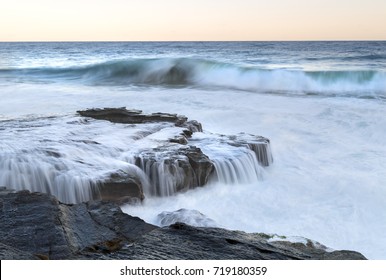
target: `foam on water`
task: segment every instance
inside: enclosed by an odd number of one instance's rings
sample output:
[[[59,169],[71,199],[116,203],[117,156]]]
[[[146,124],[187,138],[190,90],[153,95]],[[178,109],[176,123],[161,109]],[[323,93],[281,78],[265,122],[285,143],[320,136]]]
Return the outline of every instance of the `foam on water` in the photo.
[[[386,165],[383,159],[386,155],[386,149],[383,143],[385,122],[384,118],[385,104],[370,100],[355,100],[340,98],[317,99],[267,96],[256,96],[250,93],[232,92],[207,94],[193,90],[185,92],[186,102],[178,101],[179,97],[166,92],[160,96],[156,93],[149,95],[157,102],[167,98],[169,111],[186,112],[189,116],[202,120],[205,129],[219,133],[234,134],[240,131],[263,135],[270,138],[275,162],[271,167],[264,172],[263,180],[256,183],[226,184],[219,183],[183,194],[178,195],[172,199],[150,199],[145,201],[144,205],[135,207],[128,206],[123,209],[131,214],[140,216],[149,222],[157,223],[156,216],[163,211],[174,211],[181,208],[195,209],[227,228],[295,236],[299,235],[319,241],[329,247],[340,249],[351,249],[360,251],[370,258],[385,258],[384,253],[386,241],[383,235],[386,225],[381,222],[386,219],[383,209],[386,193],[383,182],[386,177]],[[149,105],[148,109],[154,109],[154,105]]]
[[[0,69],[0,76],[4,79],[38,83],[77,82],[90,85],[129,86],[183,86],[206,87],[225,89],[236,89],[262,93],[309,94],[328,96],[334,95],[367,98],[386,98],[386,72],[373,70],[341,70],[307,71],[299,69],[267,69],[254,66],[247,66],[200,59],[186,58],[159,58],[157,59],[113,60],[95,64],[67,67],[51,67],[8,69]]]
[[[0,86],[0,139],[1,169],[12,170],[15,162],[20,165],[27,163],[26,172],[44,181],[46,177],[35,176],[40,173],[83,178],[74,185],[86,184],[99,180],[115,169],[131,170],[130,155],[121,150],[154,146],[157,139],[148,139],[144,142],[132,142],[123,125],[106,125],[98,121],[92,123],[86,133],[76,125],[72,124],[74,111],[92,107],[122,107],[142,109],[145,113],[164,112],[182,114],[202,122],[205,131],[222,134],[236,134],[242,132],[264,136],[270,139],[274,163],[257,176],[245,181],[232,178],[170,197],[145,199],[142,205],[122,207],[127,213],[138,216],[153,224],[160,224],[157,214],[185,209],[198,211],[219,225],[231,229],[310,238],[332,248],[358,250],[371,259],[386,259],[386,213],[384,209],[386,198],[386,147],[385,67],[384,42],[262,43],[218,45],[182,44],[186,48],[172,48],[176,55],[170,57],[171,49],[156,49],[157,44],[144,47],[142,43],[127,46],[128,50],[121,45],[92,44],[81,47],[77,44],[57,45],[64,48],[63,54],[50,51],[47,60],[34,47],[9,45],[7,57],[12,58],[10,63],[1,62]],[[69,168],[51,169],[58,161],[54,153],[59,153]],[[124,79],[136,60],[136,81]],[[49,169],[41,160],[48,152],[52,154]],[[62,73],[43,72],[59,65]],[[70,60],[66,60],[73,47],[79,52]],[[1,173],[2,184],[9,179],[7,171]],[[24,184],[32,180],[20,178],[14,185]],[[84,140],[98,142],[102,145],[85,145]],[[43,124],[39,126],[38,116],[46,117]],[[231,50],[245,50],[244,55]],[[88,164],[82,164],[80,159],[87,159]],[[121,69],[116,73],[115,61]],[[32,120],[27,126],[21,121]],[[47,121],[46,116],[56,116]],[[124,48],[124,55],[117,55]],[[44,141],[47,137],[54,141]]]
[[[158,223],[162,226],[168,226],[178,222],[188,224],[192,226],[204,227],[216,227],[218,226],[215,222],[198,211],[196,210],[180,209],[173,212],[169,212],[165,211],[161,213],[157,216]]]
[[[189,142],[198,147],[212,160],[215,167],[215,172],[212,177],[212,182],[219,182],[225,184],[232,184],[251,183],[258,182],[263,175],[264,171],[262,165],[265,166],[272,164],[271,153],[269,149],[269,145],[265,145],[261,147],[257,146],[255,151],[250,147],[244,147],[228,145],[229,142],[232,143],[229,139],[223,136],[205,133],[196,133]],[[239,139],[245,138],[245,135],[240,135]],[[263,159],[263,163],[259,163],[258,159]],[[261,154],[268,155],[269,160]],[[260,151],[268,147],[268,151]]]
[[[62,201],[72,203],[91,200],[94,193],[98,191],[97,185],[118,170],[134,175],[142,182],[145,192],[150,193],[146,175],[132,163],[135,156],[145,149],[158,146],[159,134],[163,134],[164,139],[168,139],[168,135],[175,135],[176,131],[181,133],[181,128],[169,128],[169,124],[163,123],[155,124],[133,125],[113,124],[103,121],[88,120],[74,115],[67,116],[47,117],[6,120],[1,122],[0,149],[0,186],[5,186],[19,190],[24,189],[49,193],[55,195]],[[146,137],[153,134],[158,136]]]
[[[174,211],[183,208],[199,211],[223,227],[251,232],[263,232],[294,236],[302,236],[316,240],[332,248],[358,250],[370,258],[385,258],[386,242],[384,235],[386,227],[381,221],[386,220],[386,215],[383,210],[386,197],[384,182],[386,175],[386,148],[384,144],[386,123],[384,118],[385,104],[375,100],[343,98],[310,98],[264,95],[234,91],[204,91],[184,89],[170,91],[154,89],[140,95],[135,91],[117,91],[101,88],[93,92],[94,102],[108,106],[122,106],[140,108],[148,112],[166,111],[186,115],[203,123],[204,130],[225,134],[236,134],[241,131],[265,136],[270,139],[275,162],[264,174],[258,183],[223,184],[219,183],[168,198],[147,198],[142,206],[124,206],[126,212],[144,218],[147,222],[157,223],[157,215],[164,211]],[[108,143],[109,150],[104,150],[100,147],[91,153],[80,143],[70,149],[65,142],[56,141],[55,151],[69,156],[68,160],[74,164],[72,171],[82,170],[94,180],[96,174],[101,174],[98,168],[124,168],[129,164],[122,153],[121,158],[113,156],[122,148],[130,146],[130,141],[124,137],[124,128],[119,125],[94,127],[85,134],[74,125],[55,118],[49,121],[50,126],[25,127],[23,135],[18,126],[8,121],[2,123],[2,151],[12,149],[23,150],[44,144],[44,135],[55,135],[59,139],[87,140]],[[68,102],[55,109],[64,112],[74,112],[89,106],[90,100],[87,96],[88,89],[78,88],[78,103]],[[55,96],[32,100],[36,106],[47,108],[56,102]],[[12,110],[9,104],[2,112],[26,112],[31,104],[17,104],[18,110]],[[82,154],[92,161],[91,165],[78,164],[76,156]],[[6,136],[7,122],[13,131]],[[39,86],[31,86],[28,91],[38,90]],[[4,148],[4,136],[9,140]],[[152,141],[142,144],[147,147]],[[55,88],[57,93],[62,89]]]

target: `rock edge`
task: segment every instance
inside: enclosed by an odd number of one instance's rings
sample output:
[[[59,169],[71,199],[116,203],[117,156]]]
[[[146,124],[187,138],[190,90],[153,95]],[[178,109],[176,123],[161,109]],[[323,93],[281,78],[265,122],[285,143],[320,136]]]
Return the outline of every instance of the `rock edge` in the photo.
[[[206,228],[194,227],[181,223],[176,223],[168,227],[160,228],[149,224],[140,219],[123,213],[117,204],[98,201],[76,204],[62,204],[54,197],[47,194],[24,191],[15,192],[4,188],[0,188],[0,257],[5,260],[30,259],[103,259],[109,260],[120,259],[155,259],[160,260],[183,259],[255,259],[272,260],[285,259],[289,260],[324,259],[333,259],[337,260],[346,259],[366,259],[363,255],[354,251],[335,251],[329,252],[320,247],[307,244],[284,242],[269,242],[269,236],[264,234],[254,234],[217,228]]]

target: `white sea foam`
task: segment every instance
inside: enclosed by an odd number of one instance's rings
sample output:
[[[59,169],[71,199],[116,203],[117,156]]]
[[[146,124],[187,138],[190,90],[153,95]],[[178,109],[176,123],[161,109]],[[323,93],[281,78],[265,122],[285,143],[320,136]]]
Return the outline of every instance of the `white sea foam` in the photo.
[[[17,69],[0,69],[0,76],[7,79],[39,83],[74,82],[91,85],[128,86],[182,86],[205,87],[224,89],[236,89],[262,93],[309,94],[327,96],[335,95],[368,98],[386,98],[386,72],[377,70],[348,70],[308,71],[301,69],[269,69],[253,66],[246,66],[192,58],[160,58],[156,59],[145,59],[113,60],[80,66],[27,68]]]
[[[127,82],[124,67],[112,84],[109,67],[102,68],[105,59],[90,57],[88,49],[74,64],[81,66],[74,72],[65,52],[58,63],[71,72],[49,73],[43,71],[12,73],[7,70],[0,73],[0,148],[2,167],[15,160],[33,163],[29,173],[34,174],[44,167],[37,152],[45,148],[61,154],[69,168],[58,173],[56,169],[51,174],[67,174],[71,179],[81,174],[83,179],[77,185],[96,180],[117,169],[130,170],[129,154],[121,150],[150,147],[157,139],[147,139],[142,142],[132,142],[123,125],[106,125],[95,120],[87,131],[70,123],[76,110],[94,107],[125,107],[141,109],[148,113],[161,111],[182,114],[202,122],[204,130],[214,133],[235,134],[242,132],[265,136],[271,140],[274,164],[259,174],[257,182],[247,181],[229,184],[226,180],[170,197],[145,199],[142,205],[123,207],[124,211],[156,224],[158,214],[166,211],[173,212],[182,208],[198,211],[222,227],[253,232],[263,232],[289,236],[304,236],[332,248],[358,250],[371,259],[386,259],[386,213],[384,209],[386,198],[386,152],[385,85],[384,58],[368,71],[363,71],[372,61],[363,60],[351,68],[351,62],[346,63],[351,70],[341,69],[323,72],[324,67],[316,67],[315,71],[290,68],[303,64],[305,57],[322,54],[321,64],[330,60],[330,42],[323,49],[301,56],[302,62],[289,67],[266,69],[260,67],[202,61],[182,61],[170,72],[178,58],[162,60],[155,74],[147,70],[140,73],[137,80]],[[281,50],[279,54],[264,57],[281,63],[288,58],[294,61],[299,57]],[[342,46],[336,46],[338,58],[333,66],[342,62],[346,54]],[[258,61],[260,49],[251,47],[247,56]],[[43,58],[32,66],[40,69],[52,60]],[[38,117],[56,116],[38,127]],[[216,51],[214,57],[225,57],[228,51]],[[84,145],[83,140],[99,142],[103,145]],[[33,126],[24,126],[22,121],[32,119]],[[139,52],[140,45],[136,53],[144,56],[152,47]],[[79,157],[88,159],[89,164],[81,164]],[[204,47],[202,57],[211,56]],[[182,67],[184,75],[175,75]],[[158,64],[157,60],[148,60],[150,64]],[[28,58],[20,67],[30,64]],[[48,137],[54,142],[41,141]],[[31,58],[39,56],[31,51]],[[19,51],[28,49],[21,45]],[[83,56],[90,59],[83,63]],[[18,184],[26,183],[20,178]],[[12,44],[9,51],[16,49]],[[28,153],[36,156],[28,158]],[[381,43],[380,50],[385,50]],[[110,55],[103,53],[103,58]],[[119,60],[123,57],[113,56]]]
[[[157,215],[164,211],[174,211],[183,208],[199,211],[223,227],[251,232],[263,232],[294,236],[302,236],[316,240],[331,248],[358,250],[370,258],[385,258],[386,240],[384,236],[386,215],[383,210],[386,193],[384,182],[386,175],[386,148],[384,144],[386,123],[384,118],[385,104],[376,100],[344,98],[293,97],[257,94],[237,91],[202,91],[190,89],[159,90],[155,89],[144,92],[111,90],[101,87],[92,91],[93,100],[87,97],[91,95],[89,88],[78,87],[76,93],[71,94],[78,102],[67,99],[57,107],[57,93],[66,95],[68,90],[52,86],[45,89],[53,89],[55,94],[43,94],[38,84],[16,89],[1,106],[4,118],[14,118],[26,112],[33,113],[33,108],[42,108],[39,112],[46,115],[55,111],[61,115],[88,107],[119,106],[142,109],[146,112],[171,112],[185,115],[202,122],[205,130],[216,133],[233,134],[244,132],[268,137],[271,141],[274,163],[257,183],[231,184],[217,183],[168,198],[147,198],[142,206],[124,206],[125,212],[142,217],[148,222],[157,223]],[[89,154],[92,165],[77,165],[75,170],[82,166],[85,173],[95,177],[99,165],[107,169],[124,168],[128,163],[114,157],[120,147],[130,147],[130,141],[124,137],[124,128],[119,125],[111,126],[104,125],[85,132],[61,121],[57,122],[53,118],[49,127],[29,129],[20,137],[16,130],[8,144],[20,149],[33,146],[45,135],[59,139],[86,139],[105,143],[116,148],[107,150],[97,150]],[[87,152],[86,146],[71,151],[63,142],[56,147],[56,151],[71,156],[68,160],[76,162],[76,155]],[[34,91],[38,94],[28,102],[13,103],[11,97],[26,96]],[[2,121],[2,129],[7,129]],[[4,130],[0,134],[5,137]]]
[[[274,164],[266,171],[262,181],[252,184],[216,184],[188,192],[169,199],[149,199],[141,206],[123,208],[129,213],[139,216],[152,223],[157,223],[156,216],[163,211],[174,211],[181,208],[196,209],[226,228],[257,232],[276,233],[291,236],[302,236],[316,240],[335,249],[351,249],[360,251],[370,258],[384,258],[386,240],[383,234],[386,227],[381,221],[386,220],[386,215],[382,209],[386,198],[386,191],[383,182],[386,177],[386,148],[384,144],[385,104],[370,100],[353,100],[349,98],[330,98],[326,99],[259,95],[243,92],[203,92],[186,90],[175,95],[168,92],[155,92],[147,97],[155,101],[152,105],[140,100],[136,103],[151,110],[156,110],[158,104],[164,100],[163,107],[169,111],[186,114],[203,122],[205,129],[218,133],[233,134],[242,131],[268,137],[271,141],[274,158]],[[184,94],[184,100],[180,100],[180,94]]]

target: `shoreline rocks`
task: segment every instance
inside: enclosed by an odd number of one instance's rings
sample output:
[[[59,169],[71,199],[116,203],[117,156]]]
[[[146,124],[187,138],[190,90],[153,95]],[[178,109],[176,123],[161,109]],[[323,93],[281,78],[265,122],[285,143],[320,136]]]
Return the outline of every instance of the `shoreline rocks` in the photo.
[[[121,203],[136,203],[153,196],[170,196],[198,187],[217,182],[225,184],[255,183],[262,178],[262,169],[273,164],[269,138],[246,134],[229,135],[213,134],[202,129],[201,123],[176,114],[161,113],[145,114],[138,110],[128,110],[124,108],[105,108],[78,111],[78,115],[34,119],[28,120],[28,125],[10,122],[9,126],[20,132],[20,138],[27,139],[21,146],[12,147],[12,138],[8,138],[10,148],[1,154],[0,171],[0,184],[15,189],[43,192],[54,195],[63,203],[76,203],[94,200],[103,200]],[[55,129],[50,131],[52,124]]]
[[[328,252],[321,247],[298,243],[284,242],[270,242],[267,234],[253,234],[217,228],[205,228],[189,226],[182,223],[177,223],[161,228],[149,224],[140,219],[123,213],[116,203],[97,201],[75,204],[62,204],[54,197],[46,194],[23,191],[17,192],[0,187],[0,255],[2,260],[29,259],[103,259],[107,260],[122,259],[147,259],[169,260],[176,259],[266,259],[274,260],[281,259],[366,259],[363,255],[357,252],[344,250]]]
[[[141,169],[148,178],[141,183],[139,179],[132,176],[130,179],[123,179],[116,182],[108,180],[99,184],[102,199],[110,197],[114,201],[119,201],[114,194],[119,194],[123,192],[114,190],[114,186],[124,191],[127,202],[130,198],[142,200],[147,196],[169,196],[194,188],[204,186],[212,179],[217,180],[220,170],[216,169],[215,160],[217,164],[223,160],[231,160],[224,165],[238,168],[232,163],[246,153],[245,149],[254,153],[258,164],[265,168],[273,163],[269,139],[259,136],[244,134],[229,136],[222,135],[214,136],[209,133],[203,133],[202,124],[194,120],[188,121],[187,117],[175,114],[163,113],[143,114],[141,110],[129,110],[122,108],[102,108],[89,109],[77,112],[82,116],[99,120],[105,120],[114,123],[121,123],[135,125],[150,123],[161,123],[165,122],[184,129],[170,138],[161,140],[160,145],[154,148],[146,148],[134,155],[132,163]],[[217,149],[233,147],[233,150],[239,149],[236,156],[232,155],[218,159],[213,159],[201,150],[200,146],[204,147],[209,144]],[[193,133],[200,133],[207,135],[200,139],[192,139]],[[241,170],[228,170],[234,174],[242,174]],[[122,180],[131,181],[130,184],[122,184]],[[240,179],[233,178],[232,183]],[[110,188],[112,195],[107,195]],[[257,174],[258,170],[251,171]],[[132,183],[133,179],[138,183]]]

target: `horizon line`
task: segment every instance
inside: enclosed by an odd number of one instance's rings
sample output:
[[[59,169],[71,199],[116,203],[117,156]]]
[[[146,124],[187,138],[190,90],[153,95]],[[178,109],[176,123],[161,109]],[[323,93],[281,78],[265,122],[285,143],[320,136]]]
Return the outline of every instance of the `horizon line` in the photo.
[[[166,42],[164,43],[179,42],[225,42],[223,43],[230,42],[385,42],[386,39],[311,39],[301,40],[295,39],[297,40],[3,40],[5,41],[0,40],[0,43],[88,43],[97,42],[104,43],[102,42],[111,43],[115,42],[118,43],[127,43],[134,42],[142,43],[146,42],[153,43],[159,43]]]

